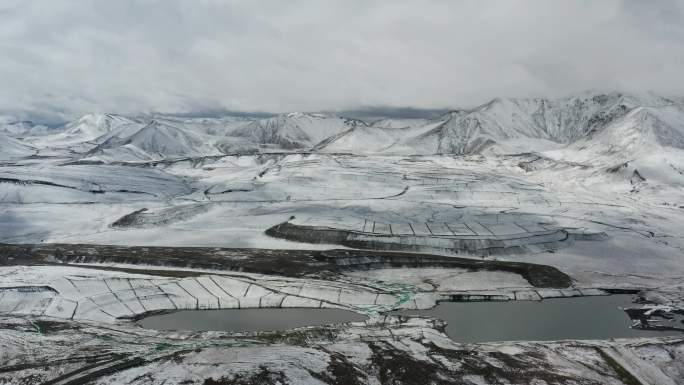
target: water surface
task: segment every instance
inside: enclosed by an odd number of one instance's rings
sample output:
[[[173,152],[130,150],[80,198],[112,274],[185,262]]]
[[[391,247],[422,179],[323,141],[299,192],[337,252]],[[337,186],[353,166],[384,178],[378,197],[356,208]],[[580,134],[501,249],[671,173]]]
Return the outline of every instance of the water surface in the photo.
[[[647,331],[630,328],[631,322],[627,315],[620,307],[636,306],[631,302],[631,295],[602,296],[550,299],[539,301],[444,302],[429,310],[409,310],[393,312],[391,314],[429,316],[447,321],[446,333],[456,342],[477,342],[527,340],[537,341],[571,339],[575,340],[680,335],[684,334],[676,331]],[[195,310],[186,310],[146,317],[138,322],[144,328],[161,330],[222,331],[277,331],[306,326],[313,326],[366,320],[366,316],[351,311],[339,309],[293,308],[267,308],[263,309]]]
[[[541,301],[471,302],[444,302],[430,310],[413,310],[394,312],[393,314],[432,316],[447,322],[446,332],[456,342],[478,342],[523,340],[600,339],[676,335],[684,335],[675,331],[647,331],[630,328],[631,322],[627,314],[618,307],[638,306],[631,303],[631,295],[603,296],[549,299]]]
[[[301,308],[266,308],[264,309],[238,309],[216,310],[185,310],[150,316],[142,319],[137,323],[147,329],[167,330],[216,331],[273,331],[284,330],[306,326],[313,326],[367,320],[366,316],[348,310],[336,309]]]

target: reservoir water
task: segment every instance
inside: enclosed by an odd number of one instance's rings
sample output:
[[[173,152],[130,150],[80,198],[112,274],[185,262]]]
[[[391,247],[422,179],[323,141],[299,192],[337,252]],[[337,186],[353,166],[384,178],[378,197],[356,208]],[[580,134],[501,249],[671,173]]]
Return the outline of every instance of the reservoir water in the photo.
[[[138,324],[147,329],[167,330],[216,331],[271,331],[284,330],[306,326],[313,326],[367,320],[366,316],[351,311],[339,309],[295,308],[263,308],[259,309],[196,310],[185,310],[149,316],[138,321]]]
[[[443,302],[431,310],[416,310],[393,312],[392,314],[429,316],[447,321],[446,333],[456,342],[478,342],[524,340],[554,340],[571,339],[580,340],[677,335],[684,336],[682,332],[630,329],[631,319],[618,307],[638,306],[631,303],[631,295],[601,296],[549,299],[540,301],[472,302]],[[682,328],[684,325],[673,325]]]
[[[456,342],[477,342],[527,340],[600,339],[675,335],[684,336],[681,332],[630,329],[631,322],[627,314],[619,308],[633,306],[630,295],[601,296],[549,299],[538,301],[443,302],[429,310],[413,310],[395,311],[390,314],[429,316],[447,321],[446,332]],[[265,308],[261,309],[196,310],[186,310],[150,316],[140,320],[138,324],[145,328],[162,330],[221,331],[275,331],[295,328],[365,320],[366,316],[346,310],[309,308]],[[680,328],[684,325],[672,325]]]

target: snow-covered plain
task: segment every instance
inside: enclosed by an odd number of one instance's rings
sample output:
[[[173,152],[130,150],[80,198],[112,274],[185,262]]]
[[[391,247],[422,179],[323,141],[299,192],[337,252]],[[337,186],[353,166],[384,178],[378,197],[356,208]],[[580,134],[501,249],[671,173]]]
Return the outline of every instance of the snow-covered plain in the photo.
[[[328,114],[291,113],[263,119],[232,117],[198,119],[163,116],[126,117],[109,114],[90,114],[55,130],[0,121],[0,191],[0,243],[31,244],[67,243],[72,244],[324,250],[363,247],[485,260],[533,263],[555,267],[573,280],[569,288],[536,288],[520,274],[500,271],[474,271],[430,266],[353,270],[335,277],[281,277],[276,275],[156,266],[151,273],[144,264],[100,263],[50,265],[19,264],[11,254],[0,257],[0,342],[12,347],[0,352],[0,368],[50,358],[50,352],[31,360],[20,340],[47,346],[52,353],[77,329],[119,341],[121,353],[129,349],[127,333],[140,335],[151,344],[168,344],[179,352],[194,341],[205,347],[203,358],[192,355],[177,365],[193,368],[192,376],[217,376],[216,371],[196,369],[196,361],[228,352],[250,356],[254,345],[222,345],[224,334],[183,335],[145,332],[118,317],[135,317],[149,312],[185,308],[271,307],[339,307],[372,314],[397,308],[426,308],[454,295],[514,300],[602,294],[616,289],[640,291],[642,300],[671,314],[684,311],[684,108],[680,102],[655,95],[581,94],[563,99],[497,99],[471,110],[456,110],[434,119],[386,119],[370,123]],[[448,378],[481,384],[514,377],[455,370],[464,361],[448,355],[438,357],[425,352],[433,344],[451,344],[433,323],[410,319],[406,324],[384,327],[378,322],[339,328],[343,336],[307,350],[284,341],[257,342],[282,351],[282,360],[267,369],[294,383],[335,383],[335,363],[369,375],[383,354],[406,355],[429,366],[440,361]],[[510,358],[502,366],[514,367],[512,349],[520,352],[530,364],[537,353],[552,357],[543,381],[561,384],[563,376],[578,376],[592,383],[620,383],[620,368],[645,381],[682,381],[682,341],[664,338],[640,342],[597,342],[593,345],[511,343],[476,348]],[[163,360],[94,377],[103,383],[134,382],[161,383],[169,362]],[[44,382],[72,370],[65,364],[44,369],[22,368],[0,374],[0,382],[30,383],[32,375]],[[70,324],[48,336],[27,336],[32,321]],[[270,236],[265,231],[285,223],[301,233]],[[246,364],[223,375],[258,374],[259,366]],[[578,356],[593,360],[593,374],[582,374]],[[350,352],[367,355],[351,363],[339,357]],[[383,330],[391,330],[413,336],[389,338]],[[371,376],[361,383],[384,382]],[[331,230],[343,237],[327,237]]]

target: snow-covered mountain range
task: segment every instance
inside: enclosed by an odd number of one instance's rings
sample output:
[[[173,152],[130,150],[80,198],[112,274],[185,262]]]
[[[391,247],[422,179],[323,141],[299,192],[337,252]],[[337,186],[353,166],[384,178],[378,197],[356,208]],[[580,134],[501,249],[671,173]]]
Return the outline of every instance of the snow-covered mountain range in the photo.
[[[369,122],[329,114],[309,113],[288,113],[266,118],[254,118],[231,116],[221,118],[127,117],[111,114],[90,114],[48,132],[5,120],[0,122],[2,137],[2,157],[7,158],[26,155],[35,149],[68,150],[82,159],[110,162],[138,162],[232,154],[249,154],[263,152],[302,152],[404,155],[450,154],[461,155],[495,153],[548,152],[555,156],[580,161],[599,158],[607,162],[628,161],[661,148],[684,149],[684,106],[681,101],[650,94],[585,93],[563,98],[551,99],[538,98],[528,99],[497,98],[474,108],[454,110],[434,119],[385,119]]]
[[[611,125],[628,124],[620,120],[631,112],[641,108],[647,108],[654,114],[664,113],[670,115],[682,112],[682,107],[672,100],[652,95],[639,96],[617,93],[607,94],[586,94],[558,99],[495,99],[474,109],[453,111],[433,121],[418,121],[405,124],[383,124],[370,127],[358,127],[330,141],[324,148],[337,152],[354,152],[357,144],[363,143],[363,151],[368,152],[431,154],[439,153],[464,155],[492,151],[509,151],[514,148],[523,151],[540,148],[548,149],[590,137]]]

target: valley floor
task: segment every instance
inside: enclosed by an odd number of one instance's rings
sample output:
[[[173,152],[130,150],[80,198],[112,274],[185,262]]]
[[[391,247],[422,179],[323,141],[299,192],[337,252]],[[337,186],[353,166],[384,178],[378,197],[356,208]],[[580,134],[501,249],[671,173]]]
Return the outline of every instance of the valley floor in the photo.
[[[66,154],[8,160],[0,166],[0,340],[0,383],[95,383],[378,384],[515,383],[558,384],[677,384],[684,380],[684,336],[602,341],[519,342],[457,344],[448,338],[439,319],[385,315],[392,309],[428,309],[443,300],[535,300],[626,292],[636,294],[631,315],[636,327],[684,329],[684,190],[648,169],[635,180],[633,170],[610,169],[527,154],[494,156],[365,156],[342,154],[270,154],[212,157],[143,163],[96,164],[72,161]],[[131,321],[147,314],[184,309],[247,308],[258,307],[331,307],[352,310],[371,317],[364,322],[269,333],[169,332],[144,330]]]

